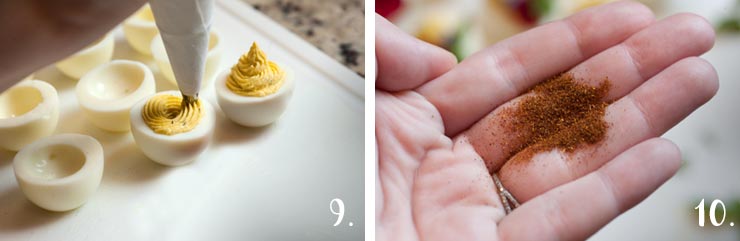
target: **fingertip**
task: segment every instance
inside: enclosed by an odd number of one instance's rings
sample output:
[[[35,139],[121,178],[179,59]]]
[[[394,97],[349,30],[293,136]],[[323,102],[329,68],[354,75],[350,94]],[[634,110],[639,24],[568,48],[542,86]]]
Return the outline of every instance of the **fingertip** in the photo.
[[[640,26],[645,27],[654,22],[655,22],[655,16],[652,10],[648,7],[642,3],[630,0],[626,0],[613,3],[615,7],[619,9],[630,17],[624,19],[634,21],[635,24]]]
[[[642,3],[634,1],[619,1],[595,7],[594,12],[602,11],[611,12],[614,19],[618,19],[625,24],[626,28],[634,32],[644,28],[655,22],[656,18],[652,10]]]
[[[682,32],[686,38],[694,39],[695,43],[702,51],[702,53],[708,51],[713,47],[715,40],[715,33],[714,28],[710,22],[703,17],[693,13],[680,13],[669,17],[676,19],[675,26]]]
[[[643,200],[673,176],[679,170],[681,163],[681,155],[677,146],[669,140],[661,138],[653,138],[644,141],[634,146],[616,157],[599,170],[598,173],[602,173],[605,181],[613,192],[615,197],[618,201],[617,206],[620,212],[628,210]]]
[[[691,68],[692,74],[698,82],[696,87],[703,93],[704,103],[708,101],[715,96],[719,89],[719,78],[716,70],[712,64],[708,61],[700,57],[691,57],[687,59],[692,62],[694,67]]]
[[[401,30],[381,16],[376,14],[376,33],[375,37],[376,41],[376,87],[388,91],[401,91],[415,88],[436,77],[450,70],[457,62],[455,56],[450,52],[439,47],[420,40],[408,34]]]
[[[429,79],[433,79],[440,76],[448,71],[454,67],[458,62],[457,57],[452,53],[446,50],[434,45],[418,40],[423,43],[423,46],[426,46],[426,51],[432,58],[437,60],[429,63],[430,67],[430,74]]]
[[[719,88],[719,80],[717,72],[713,65],[705,59],[698,57],[688,57],[676,63],[682,72],[681,75],[686,76],[685,88],[692,91],[697,94],[698,101],[703,104],[710,100],[717,92]]]
[[[641,3],[632,1],[619,1],[590,8],[580,12],[566,19],[565,21],[575,26],[574,34],[581,35],[582,40],[580,44],[590,43],[586,47],[582,48],[583,54],[589,56],[597,53],[606,48],[623,41],[639,31],[648,27],[655,22],[655,17],[651,9]],[[597,33],[605,30],[603,21],[608,21],[610,25],[616,18],[619,21],[618,28],[611,29],[605,34],[594,35],[593,33]]]
[[[648,149],[646,152],[648,156],[652,159],[661,161],[663,165],[661,165],[664,169],[669,170],[670,176],[671,176],[677,172],[681,165],[682,160],[681,153],[679,148],[676,144],[669,140],[664,138],[654,138],[643,142],[644,148]]]

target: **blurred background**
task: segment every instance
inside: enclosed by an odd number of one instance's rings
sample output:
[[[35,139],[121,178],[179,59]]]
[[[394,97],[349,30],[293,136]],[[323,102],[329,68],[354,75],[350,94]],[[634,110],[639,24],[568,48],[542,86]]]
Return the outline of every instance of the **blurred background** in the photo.
[[[621,216],[593,236],[590,240],[740,240],[740,127],[740,25],[740,0],[641,0],[661,18],[679,12],[692,12],[705,17],[715,26],[717,36],[714,48],[703,56],[716,67],[720,80],[719,93],[709,102],[663,136],[673,141],[681,148],[684,164],[676,175],[645,201]],[[588,7],[611,2],[608,0],[376,0],[376,12],[386,17],[405,31],[425,41],[452,51],[460,60],[484,47],[545,22],[565,17]],[[727,216],[721,227],[713,227],[707,215],[705,227],[698,227],[699,212],[694,208],[705,198],[705,213],[709,213],[709,207],[714,199],[720,199],[724,203]],[[715,212],[718,222],[722,216],[722,210],[719,206]],[[730,226],[731,221],[737,225]]]

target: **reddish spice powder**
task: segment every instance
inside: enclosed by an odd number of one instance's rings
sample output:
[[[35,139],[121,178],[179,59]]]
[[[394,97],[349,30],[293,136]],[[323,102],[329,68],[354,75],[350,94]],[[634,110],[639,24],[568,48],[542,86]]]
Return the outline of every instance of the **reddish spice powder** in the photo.
[[[564,73],[555,76],[535,86],[514,106],[505,108],[501,113],[504,118],[503,126],[507,132],[513,134],[514,139],[507,143],[505,149],[510,150],[507,159],[515,155],[516,159],[529,160],[534,154],[558,148],[567,152],[572,152],[580,145],[597,143],[603,139],[609,126],[604,120],[605,110],[609,103],[604,100],[611,86],[609,79],[605,78],[598,86],[594,87],[576,82],[572,74]]]

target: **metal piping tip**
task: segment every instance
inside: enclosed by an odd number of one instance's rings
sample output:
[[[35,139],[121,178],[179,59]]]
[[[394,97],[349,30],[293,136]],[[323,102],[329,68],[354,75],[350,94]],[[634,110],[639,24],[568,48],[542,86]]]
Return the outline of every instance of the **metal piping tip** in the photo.
[[[183,95],[182,102],[182,104],[181,104],[183,108],[187,106],[191,106],[195,104],[195,103],[198,99],[197,94],[195,96]]]

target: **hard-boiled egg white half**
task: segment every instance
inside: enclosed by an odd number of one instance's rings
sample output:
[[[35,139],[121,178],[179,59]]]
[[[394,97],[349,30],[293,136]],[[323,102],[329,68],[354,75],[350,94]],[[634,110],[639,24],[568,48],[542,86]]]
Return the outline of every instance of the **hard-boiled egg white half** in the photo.
[[[149,127],[142,116],[142,112],[146,103],[155,96],[160,95],[171,95],[181,97],[180,91],[162,91],[137,102],[130,111],[131,129],[135,141],[144,154],[152,160],[163,165],[175,166],[184,165],[192,162],[198,158],[207,148],[211,144],[215,123],[215,113],[211,104],[203,98],[200,99],[201,103],[202,111],[201,117],[198,123],[192,130],[185,132],[172,135],[162,134],[157,133]]]
[[[57,125],[59,117],[59,98],[56,89],[51,85],[43,81],[37,80],[24,80],[0,94],[0,148],[8,149],[14,151],[19,150],[28,144],[40,138],[51,135],[55,129]]]
[[[77,208],[86,202],[97,189],[102,179],[104,164],[104,157],[103,148],[97,140],[89,136],[77,134],[60,134],[40,139],[26,146],[15,156],[13,163],[14,172],[18,183],[22,191],[29,200],[40,207],[52,211],[65,211]]]

